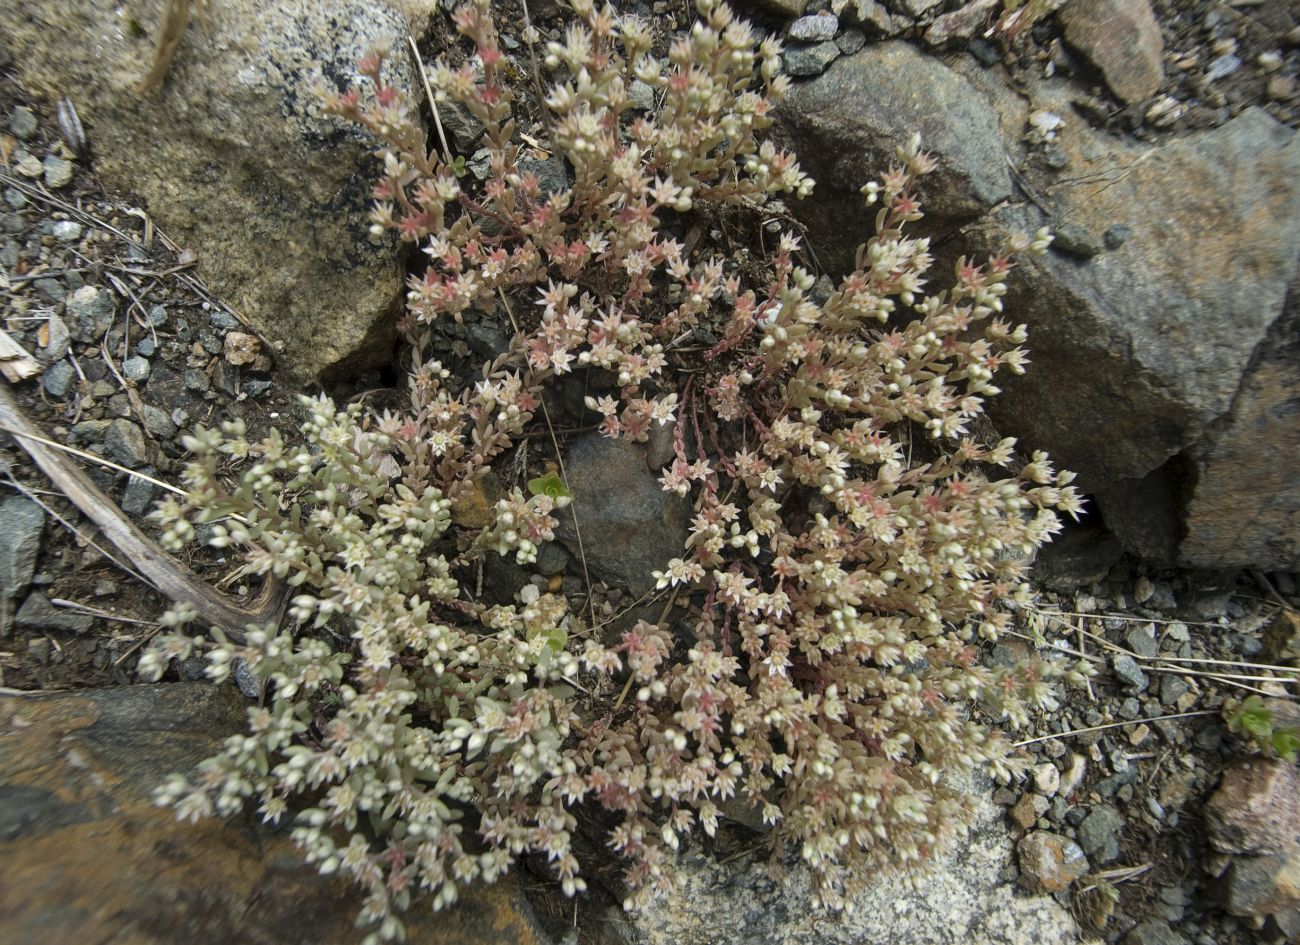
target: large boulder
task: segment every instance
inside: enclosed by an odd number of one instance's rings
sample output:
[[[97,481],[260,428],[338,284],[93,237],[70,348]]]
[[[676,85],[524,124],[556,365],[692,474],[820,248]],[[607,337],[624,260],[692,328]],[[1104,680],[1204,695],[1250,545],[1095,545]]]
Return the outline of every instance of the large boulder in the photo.
[[[1285,303],[1300,260],[1300,139],[1260,110],[1251,109],[1221,127],[1155,147],[1139,148],[1108,140],[1073,120],[1059,138],[1072,168],[1067,181],[1045,189],[1042,200],[1051,217],[1024,203],[993,213],[969,233],[962,249],[993,249],[1010,231],[1031,229],[1046,222],[1070,237],[1070,249],[1057,249],[1044,259],[1022,261],[1005,302],[1009,316],[1030,324],[1031,368],[990,405],[999,428],[1053,454],[1060,464],[1080,472],[1080,484],[1096,498],[1108,526],[1130,550],[1150,559],[1196,567],[1300,567],[1296,517],[1300,512],[1300,465],[1296,464],[1296,318]]]
[[[867,207],[859,189],[889,167],[898,147],[919,131],[925,148],[938,159],[938,170],[921,183],[928,227],[941,228],[976,217],[1010,195],[1011,187],[996,111],[964,76],[907,43],[899,41],[868,45],[854,55],[841,57],[820,76],[795,84],[777,110],[777,135],[797,153],[802,167],[817,181],[812,196],[791,208],[808,229],[811,244],[824,267],[840,275],[852,269],[855,248],[872,234],[876,209]]]
[[[321,112],[319,89],[350,84],[358,58],[378,40],[394,40],[393,79],[413,94],[419,87],[401,41],[425,30],[436,0],[326,0],[320,3],[288,4],[233,0],[211,4],[207,31],[192,21],[161,87],[145,94],[137,90],[151,66],[160,11],[170,5],[152,0],[62,0],[40,3],[0,0],[6,45],[24,85],[51,98],[70,95],[86,128],[96,169],[111,190],[140,194],[152,218],[174,239],[199,255],[199,270],[214,292],[250,318],[282,351],[281,364],[299,379],[315,378],[338,366],[361,367],[390,356],[393,318],[402,303],[404,271],[393,241],[369,242],[367,212],[373,141]]]
[[[151,804],[152,791],[171,771],[184,770],[217,750],[223,739],[243,729],[243,702],[234,688],[181,683],[75,692],[0,695],[0,941],[40,945],[110,940],[118,945],[171,945],[180,941],[213,945],[295,945],[302,942],[348,943],[362,938],[352,925],[361,901],[341,878],[324,878],[303,863],[284,829],[273,831],[244,819],[185,822]],[[462,893],[462,905],[436,917],[421,916],[419,902],[408,916],[408,942],[414,945],[484,945],[506,941],[540,945],[548,940],[536,927],[516,885],[503,883]]]

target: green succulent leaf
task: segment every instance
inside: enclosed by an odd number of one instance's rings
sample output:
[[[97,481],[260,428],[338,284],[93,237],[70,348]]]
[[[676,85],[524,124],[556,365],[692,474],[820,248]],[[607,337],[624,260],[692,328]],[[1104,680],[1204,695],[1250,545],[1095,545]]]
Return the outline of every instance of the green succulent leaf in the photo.
[[[553,499],[566,498],[572,498],[572,494],[558,475],[554,473],[548,473],[542,476],[530,479],[527,484],[530,494],[534,496],[543,495]]]

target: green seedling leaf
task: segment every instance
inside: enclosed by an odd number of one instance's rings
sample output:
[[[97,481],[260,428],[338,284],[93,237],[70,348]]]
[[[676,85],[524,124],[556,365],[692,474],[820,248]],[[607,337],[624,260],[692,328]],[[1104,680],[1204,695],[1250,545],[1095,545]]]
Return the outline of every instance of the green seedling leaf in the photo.
[[[1273,733],[1272,740],[1274,750],[1280,758],[1290,763],[1294,763],[1300,755],[1300,730],[1292,729],[1279,729]]]
[[[527,484],[530,494],[535,496],[544,495],[553,499],[566,498],[572,498],[572,494],[558,475],[554,473],[547,473],[546,475],[529,480]]]

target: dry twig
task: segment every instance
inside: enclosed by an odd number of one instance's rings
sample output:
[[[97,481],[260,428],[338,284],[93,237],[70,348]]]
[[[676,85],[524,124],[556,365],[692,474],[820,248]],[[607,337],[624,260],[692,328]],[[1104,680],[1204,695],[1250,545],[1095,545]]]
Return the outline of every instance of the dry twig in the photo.
[[[204,623],[224,629],[233,639],[241,640],[243,628],[250,624],[279,623],[287,600],[287,590],[281,582],[268,578],[257,598],[243,608],[213,590],[190,570],[167,554],[155,541],[140,531],[84,473],[65,459],[61,451],[51,448],[20,412],[8,388],[0,384],[0,425],[9,431],[51,481],[158,590],[172,601],[191,605]]]

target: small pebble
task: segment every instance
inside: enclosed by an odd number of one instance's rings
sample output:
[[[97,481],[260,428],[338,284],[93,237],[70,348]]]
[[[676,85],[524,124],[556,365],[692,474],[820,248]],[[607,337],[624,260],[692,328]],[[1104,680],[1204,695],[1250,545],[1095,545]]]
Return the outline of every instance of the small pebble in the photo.
[[[75,370],[67,361],[59,361],[47,368],[42,379],[42,386],[49,395],[57,399],[61,399],[66,396],[75,377]]]
[[[1116,224],[1106,230],[1103,236],[1103,242],[1108,250],[1117,250],[1132,236],[1132,227],[1126,224]]]
[[[83,232],[83,228],[81,224],[74,221],[56,221],[52,228],[52,232],[55,238],[63,242],[71,243],[80,239]]]
[[[1033,778],[1035,791],[1039,794],[1050,797],[1056,794],[1060,786],[1061,781],[1059,769],[1052,763],[1043,763],[1034,768]]]
[[[806,42],[821,42],[834,39],[839,30],[839,23],[838,18],[832,15],[815,14],[798,18],[791,23],[789,29],[789,37],[794,40]]]
[[[52,189],[59,189],[71,182],[74,170],[74,165],[65,159],[54,155],[49,155],[43,163],[43,170],[46,186]]]
[[[28,107],[18,106],[12,111],[8,125],[10,132],[16,137],[22,140],[29,140],[36,135],[38,124],[35,114]]]
[[[151,369],[150,363],[145,357],[136,356],[127,359],[123,365],[123,374],[126,379],[134,381],[143,381],[149,377]]]

